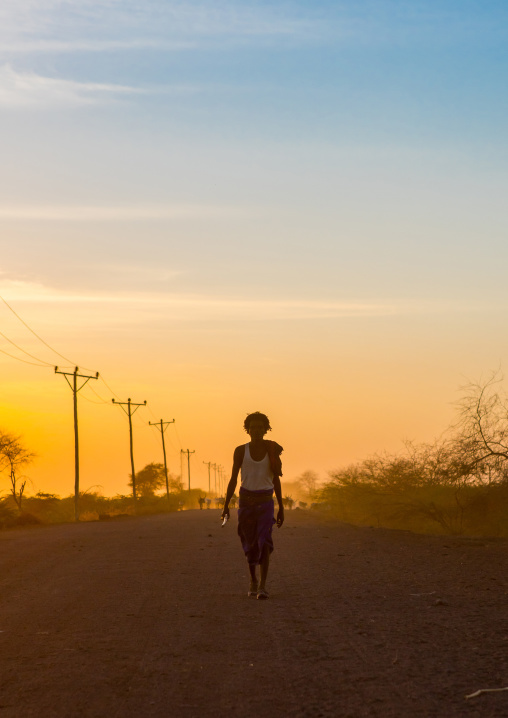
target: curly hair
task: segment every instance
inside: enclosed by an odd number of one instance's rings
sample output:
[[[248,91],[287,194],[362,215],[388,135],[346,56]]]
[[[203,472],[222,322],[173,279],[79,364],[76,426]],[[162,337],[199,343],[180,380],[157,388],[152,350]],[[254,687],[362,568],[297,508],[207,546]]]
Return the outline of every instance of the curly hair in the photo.
[[[244,428],[247,433],[249,432],[249,427],[252,420],[261,420],[264,424],[265,432],[271,431],[270,423],[268,417],[264,414],[260,412],[253,412],[255,413],[248,414],[244,422]]]

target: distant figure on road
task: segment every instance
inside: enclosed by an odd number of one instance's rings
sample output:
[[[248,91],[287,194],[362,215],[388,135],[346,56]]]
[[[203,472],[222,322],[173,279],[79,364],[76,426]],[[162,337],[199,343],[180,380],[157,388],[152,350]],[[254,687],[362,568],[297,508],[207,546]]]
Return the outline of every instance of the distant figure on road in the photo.
[[[201,497],[201,495],[198,499],[199,507],[200,505],[200,510],[204,509],[203,508],[203,506],[206,500],[205,497]]]
[[[275,522],[273,492],[278,501],[277,525],[280,529],[284,521],[284,511],[280,478],[282,474],[280,455],[283,449],[275,442],[263,439],[265,435],[271,428],[268,416],[259,412],[247,415],[243,427],[250,437],[250,442],[235,449],[231,479],[228,486],[222,517],[229,516],[229,506],[237,485],[238,476],[241,470],[241,485],[239,493],[238,531],[249,566],[251,579],[248,595],[262,600],[267,599],[266,582],[269,566],[270,555],[273,550],[272,527]],[[260,577],[258,582],[256,571],[256,565],[260,565]]]

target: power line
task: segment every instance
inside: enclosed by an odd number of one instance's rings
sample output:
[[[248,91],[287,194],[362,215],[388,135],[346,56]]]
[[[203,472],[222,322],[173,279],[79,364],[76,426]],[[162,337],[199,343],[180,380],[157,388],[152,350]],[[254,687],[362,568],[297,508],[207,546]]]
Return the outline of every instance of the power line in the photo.
[[[174,452],[178,454],[181,451],[175,445],[171,439],[169,435],[166,435],[170,445]],[[138,421],[147,426],[154,426],[153,422],[143,420],[141,417],[138,417]],[[155,414],[147,403],[147,408],[150,413],[152,417],[156,419],[157,424],[160,424],[160,420],[158,420]],[[151,436],[155,439],[152,432],[150,432]],[[174,423],[174,419],[173,421],[168,423]]]
[[[171,446],[174,451],[174,452],[178,454],[180,450],[179,450],[171,439],[171,438],[168,434],[168,439]]]
[[[101,403],[108,404],[109,406],[110,402],[110,401],[105,399],[90,385],[88,387],[100,400],[101,398]]]
[[[4,350],[0,349],[0,352],[4,354],[9,357],[27,364],[42,367],[47,368],[48,365],[46,364],[37,363],[22,359],[22,358],[16,356],[9,353]]]
[[[101,402],[96,401],[91,399],[85,395],[82,395],[82,398],[86,401],[93,404],[98,405],[102,405],[110,402],[99,401]]]
[[[181,442],[179,449],[176,445],[175,442],[171,439],[171,435],[169,433],[165,436],[172,450],[176,454],[180,454],[181,450]],[[149,421],[145,423],[145,421],[140,419],[145,425],[149,426],[153,426],[153,423]],[[152,431],[151,433],[151,434],[155,441],[155,438]],[[151,411],[152,417],[155,414]],[[156,423],[160,423],[159,419]],[[148,406],[147,404],[147,408],[149,408]]]
[[[180,439],[176,425],[175,423],[174,427],[175,431],[179,446],[180,446],[180,450],[182,450],[182,443]]]
[[[134,421],[138,423],[136,424],[140,427],[148,427],[150,426],[150,422],[143,419],[138,415],[136,415],[133,420]],[[154,444],[155,445],[159,446],[155,436],[151,430],[149,428],[149,432],[150,439]],[[148,404],[147,403],[146,408],[148,408]]]
[[[32,334],[48,348],[61,358],[68,362],[70,366],[76,365],[71,360],[60,353],[56,350],[37,334],[19,315],[0,294],[0,299],[16,317]],[[85,367],[86,370],[91,371],[91,370]]]
[[[119,399],[119,397],[111,388],[106,382],[102,375],[100,375],[100,379],[111,393],[112,395],[118,399]]]
[[[156,421],[158,421],[160,420],[157,420],[157,416],[155,414],[149,406],[147,406],[148,410],[152,416]]]
[[[143,420],[139,415],[133,420],[137,421],[139,426],[148,427],[153,426],[152,422]],[[153,443],[159,447],[159,443],[156,438],[153,432],[149,430],[150,439]],[[176,454],[179,452],[169,438],[169,442],[171,446],[172,451]],[[147,407],[148,409],[148,404]]]
[[[47,365],[48,366],[54,366],[54,364],[46,361],[35,356],[28,352],[18,345],[8,337],[4,333],[0,332],[0,336],[2,337],[12,345],[19,350],[28,356],[37,361]]]

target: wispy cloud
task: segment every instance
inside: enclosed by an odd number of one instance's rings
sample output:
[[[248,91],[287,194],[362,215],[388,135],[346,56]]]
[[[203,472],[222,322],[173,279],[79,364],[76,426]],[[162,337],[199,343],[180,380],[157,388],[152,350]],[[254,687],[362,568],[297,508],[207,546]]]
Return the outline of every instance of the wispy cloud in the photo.
[[[128,205],[106,206],[49,206],[43,205],[39,206],[29,205],[0,206],[0,220],[21,221],[70,221],[77,222],[155,220],[162,220],[204,218],[217,218],[246,216],[248,211],[238,207],[203,205],[169,205]]]
[[[0,279],[0,293],[7,301],[34,304],[40,309],[43,305],[56,305],[54,310],[56,322],[69,320],[68,313],[62,308],[81,306],[81,317],[87,308],[97,324],[107,323],[111,321],[134,324],[138,321],[206,321],[310,319],[357,317],[379,317],[407,313],[401,307],[387,303],[342,302],[292,299],[250,299],[192,294],[154,293],[74,293],[60,290],[33,282],[18,280]],[[46,319],[48,310],[44,310]],[[100,305],[101,311],[96,311]]]
[[[305,34],[309,26],[309,18],[301,17],[294,9],[290,13],[286,3],[273,3],[233,2],[229,0],[216,0],[212,3],[201,0],[15,0],[2,0],[0,7],[0,44],[2,53],[59,52],[117,50],[148,47],[155,47],[167,50],[186,49],[198,42],[240,38],[269,38],[292,37]]]
[[[56,54],[60,53],[93,52],[91,53],[131,50],[157,49],[167,51],[175,51],[193,49],[198,44],[194,41],[162,40],[146,38],[134,38],[132,39],[111,39],[97,40],[78,39],[74,41],[53,39],[14,40],[10,42],[2,43],[1,50],[3,54],[11,55],[35,53],[49,53]]]
[[[152,48],[170,51],[183,50],[193,47],[221,48],[241,43],[290,42],[338,42],[375,45],[402,44],[413,42],[449,43],[457,40],[506,37],[506,9],[501,2],[493,11],[486,11],[472,3],[442,3],[438,10],[429,2],[390,0],[365,0],[361,2],[291,3],[285,0],[139,0],[0,0],[0,56],[6,58],[13,54],[91,52]]]
[[[94,104],[105,99],[121,96],[138,94],[144,91],[137,88],[122,85],[95,83],[86,83],[42,76],[32,72],[17,72],[8,63],[0,67],[0,106],[8,107],[55,106],[78,106]]]
[[[146,282],[155,283],[164,283],[177,277],[188,273],[188,270],[176,269],[162,266],[125,265],[101,264],[100,268],[93,264],[95,272],[107,275],[110,278],[115,275],[119,280],[137,281],[141,280]]]

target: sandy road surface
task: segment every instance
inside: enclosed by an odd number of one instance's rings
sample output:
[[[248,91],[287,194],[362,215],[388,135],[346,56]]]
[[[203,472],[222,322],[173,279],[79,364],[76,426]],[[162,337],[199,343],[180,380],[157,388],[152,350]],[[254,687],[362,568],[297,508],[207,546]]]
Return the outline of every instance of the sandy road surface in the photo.
[[[508,686],[508,542],[429,537],[322,522],[310,514],[293,510],[282,530],[276,531],[269,602],[247,599],[247,572],[233,520],[224,530],[218,526],[218,512],[209,510],[101,523],[70,525],[5,532],[0,535],[0,714],[2,718],[35,716],[182,717],[231,715],[237,717],[318,716],[508,716],[508,693],[490,694],[466,701],[464,696],[480,688]]]

